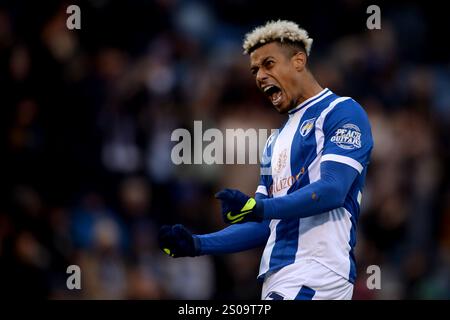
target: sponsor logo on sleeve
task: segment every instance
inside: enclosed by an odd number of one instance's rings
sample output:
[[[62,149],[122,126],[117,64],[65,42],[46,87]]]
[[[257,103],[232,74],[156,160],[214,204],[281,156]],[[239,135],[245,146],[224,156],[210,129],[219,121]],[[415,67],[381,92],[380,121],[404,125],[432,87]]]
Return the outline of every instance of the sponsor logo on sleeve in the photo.
[[[347,124],[342,127],[336,130],[335,135],[329,140],[335,144],[340,148],[348,150],[361,148],[361,132],[358,126],[351,124]]]

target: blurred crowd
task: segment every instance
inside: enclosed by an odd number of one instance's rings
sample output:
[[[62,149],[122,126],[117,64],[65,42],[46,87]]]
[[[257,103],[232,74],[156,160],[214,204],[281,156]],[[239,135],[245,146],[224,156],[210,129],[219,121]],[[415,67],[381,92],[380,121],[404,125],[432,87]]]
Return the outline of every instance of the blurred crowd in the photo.
[[[343,96],[351,96],[365,107],[371,121],[375,144],[363,197],[356,251],[358,276],[353,299],[450,299],[450,171],[448,167],[450,144],[450,52],[445,45],[436,47],[437,40],[446,32],[444,14],[427,7],[404,2],[381,4],[382,30],[367,30],[366,25],[368,3],[346,0],[318,3],[301,4],[301,10],[286,2],[224,0],[219,2],[178,0],[132,1],[99,0],[34,2],[20,1],[0,1],[0,120],[1,124],[0,241],[0,294],[5,297],[42,297],[56,299],[259,299],[261,286],[256,279],[262,248],[230,255],[175,259],[166,256],[157,248],[156,232],[162,224],[183,223],[195,233],[208,233],[224,227],[214,193],[224,187],[238,188],[251,195],[259,182],[258,165],[174,165],[171,160],[171,133],[178,128],[192,129],[194,120],[201,120],[204,128],[237,128],[276,129],[285,118],[277,114],[257,90],[249,70],[248,57],[242,54],[241,41],[246,32],[270,19],[292,19],[308,30],[314,40],[309,67],[322,85]],[[74,264],[81,267],[81,290],[67,290],[67,266]],[[81,30],[68,30],[66,7],[77,3],[81,10]],[[381,268],[381,290],[368,290],[366,283],[370,264]]]

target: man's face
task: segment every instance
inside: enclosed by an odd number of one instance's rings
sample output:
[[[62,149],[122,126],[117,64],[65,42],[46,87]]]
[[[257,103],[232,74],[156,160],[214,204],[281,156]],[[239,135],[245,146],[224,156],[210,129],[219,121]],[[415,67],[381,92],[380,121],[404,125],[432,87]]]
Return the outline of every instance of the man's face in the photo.
[[[295,95],[296,90],[294,78],[296,75],[297,71],[292,60],[287,54],[284,48],[276,42],[272,42],[255,49],[250,55],[251,67],[251,71],[255,78],[257,87],[266,95],[279,113],[285,113],[296,106],[297,97]]]

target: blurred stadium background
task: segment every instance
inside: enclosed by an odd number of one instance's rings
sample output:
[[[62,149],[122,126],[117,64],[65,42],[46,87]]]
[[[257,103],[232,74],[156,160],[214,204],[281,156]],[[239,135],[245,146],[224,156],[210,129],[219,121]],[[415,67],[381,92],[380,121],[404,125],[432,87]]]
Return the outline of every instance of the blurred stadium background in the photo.
[[[175,166],[170,161],[170,133],[177,128],[192,128],[194,120],[202,120],[204,128],[278,128],[282,120],[257,91],[248,68],[248,58],[242,54],[241,41],[246,32],[270,19],[292,19],[308,30],[314,41],[310,64],[320,82],[338,94],[352,96],[366,108],[372,122],[375,146],[363,199],[356,255],[359,273],[353,299],[450,299],[450,186],[449,182],[450,88],[450,49],[444,37],[449,31],[447,13],[429,0],[425,6],[404,1],[372,2],[351,0],[302,2],[225,0],[221,1],[151,0],[22,1],[2,0],[0,4],[0,115],[1,126],[0,239],[0,292],[3,297],[41,297],[55,299],[258,299],[260,291],[256,278],[261,249],[231,255],[190,259],[170,259],[160,252],[155,241],[157,229],[163,223],[183,223],[199,234],[224,228],[213,193],[224,187],[235,187],[252,194],[258,181],[258,165],[199,165]],[[72,264],[80,265],[82,272],[82,290],[69,291],[66,287],[66,267]],[[366,29],[366,7],[371,4],[379,4],[382,16],[382,30]],[[373,264],[381,266],[382,290],[368,290],[366,286],[366,267]],[[69,31],[66,27],[66,7],[77,3],[81,9],[81,30]]]

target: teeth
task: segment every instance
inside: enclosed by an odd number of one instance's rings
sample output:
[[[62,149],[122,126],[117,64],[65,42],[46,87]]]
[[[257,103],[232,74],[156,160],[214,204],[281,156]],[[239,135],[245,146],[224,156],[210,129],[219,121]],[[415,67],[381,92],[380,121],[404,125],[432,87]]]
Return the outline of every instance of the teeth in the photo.
[[[282,97],[281,91],[280,93],[276,94],[278,95],[272,96],[272,102],[274,105],[278,105],[281,101]]]
[[[282,93],[280,90],[269,95],[269,99],[271,100],[272,104],[276,106],[280,104],[282,99]],[[267,92],[276,86],[274,85],[267,85],[266,87],[262,88],[263,92],[267,94],[269,93]]]
[[[268,86],[264,88],[263,91],[266,92],[273,87],[275,86]]]

